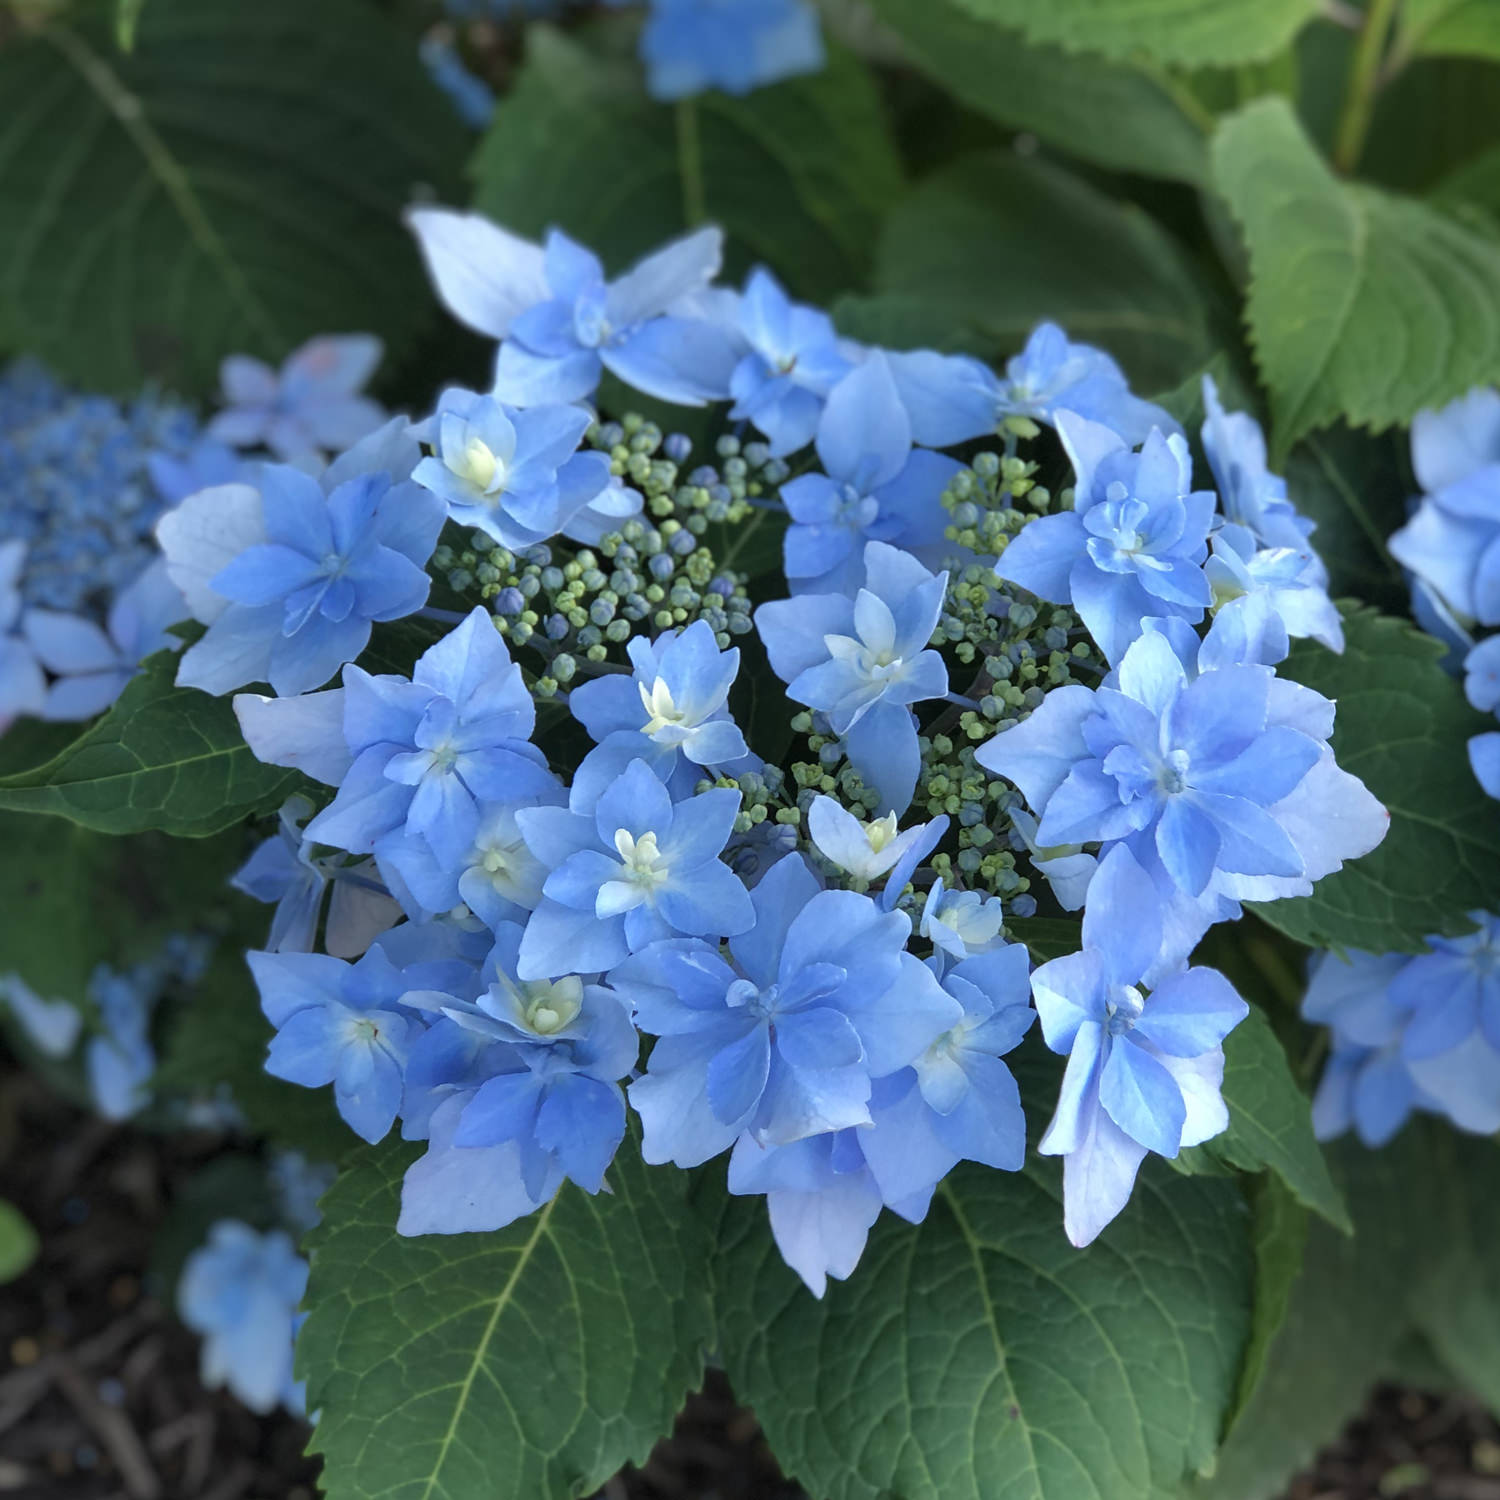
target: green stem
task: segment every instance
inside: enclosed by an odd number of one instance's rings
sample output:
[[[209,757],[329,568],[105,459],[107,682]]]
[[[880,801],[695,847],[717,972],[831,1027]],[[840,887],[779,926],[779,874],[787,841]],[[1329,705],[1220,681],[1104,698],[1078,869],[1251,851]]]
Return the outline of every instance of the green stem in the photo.
[[[688,228],[704,222],[707,216],[697,104],[693,97],[677,101],[675,115],[678,162],[682,186],[682,202],[685,221]]]
[[[1372,117],[1386,43],[1400,0],[1370,0],[1348,79],[1333,152],[1334,165],[1341,173],[1350,174],[1358,165]]]

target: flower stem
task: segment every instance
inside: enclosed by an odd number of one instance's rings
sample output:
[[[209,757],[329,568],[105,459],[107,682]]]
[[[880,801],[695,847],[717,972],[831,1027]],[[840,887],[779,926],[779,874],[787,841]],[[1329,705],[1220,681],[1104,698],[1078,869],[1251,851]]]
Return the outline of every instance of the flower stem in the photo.
[[[1357,167],[1371,123],[1376,93],[1380,85],[1380,70],[1387,38],[1400,0],[1370,0],[1349,73],[1333,151],[1333,164],[1341,173],[1349,174]]]
[[[681,181],[683,213],[689,229],[705,221],[707,210],[703,174],[701,145],[696,99],[686,98],[677,102],[675,115],[678,162]]]

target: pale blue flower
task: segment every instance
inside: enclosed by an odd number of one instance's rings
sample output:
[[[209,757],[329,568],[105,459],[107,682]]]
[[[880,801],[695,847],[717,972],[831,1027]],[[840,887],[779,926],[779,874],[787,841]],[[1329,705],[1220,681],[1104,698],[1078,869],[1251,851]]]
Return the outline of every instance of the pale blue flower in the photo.
[[[715,88],[737,96],[790,76],[819,71],[826,61],[816,9],[805,0],[653,0],[640,42],[641,56],[647,67],[647,88],[656,99],[677,100]]]
[[[1191,490],[1191,459],[1184,438],[1153,429],[1138,454],[1107,427],[1061,412],[1057,430],[1075,470],[1075,508],[1034,518],[1007,546],[994,567],[999,577],[1053,603],[1072,605],[1109,661],[1117,662],[1149,617],[1174,617],[1198,624],[1213,597],[1203,566],[1216,502],[1212,492]]]
[[[1143,977],[1155,964],[1164,938],[1151,882],[1127,848],[1117,846],[1102,859],[1085,908],[1082,951],[1041,965],[1030,979],[1047,1046],[1069,1058],[1056,1111],[1040,1143],[1041,1153],[1064,1156],[1064,1225],[1071,1243],[1087,1246],[1125,1206],[1142,1160],[1149,1151],[1174,1158],[1182,1147],[1200,1144],[1228,1127],[1228,1113],[1219,1092],[1223,1074],[1222,1038],[1248,1014],[1248,1007],[1223,976],[1211,968],[1184,968],[1163,978],[1148,995],[1142,988]]]
[[[983,896],[976,891],[947,891],[940,876],[929,889],[919,927],[920,935],[932,942],[936,948],[954,960],[961,960],[990,952],[1002,946],[1003,908],[1000,898]]]
[[[581,406],[543,405],[521,410],[467,390],[454,388],[443,391],[436,413],[412,433],[436,450],[417,464],[411,478],[446,502],[448,517],[459,525],[483,531],[508,549],[520,550],[550,538],[564,529],[611,484],[610,463],[605,453],[576,451],[595,417]]]
[[[825,714],[835,733],[843,737],[849,761],[879,796],[882,811],[902,812],[910,802],[921,765],[917,731],[910,705],[947,694],[947,671],[940,654],[927,648],[941,613],[948,574],[934,576],[906,552],[877,541],[865,546],[865,582],[853,599],[841,594],[811,594],[761,605],[754,617],[774,671],[786,683],[789,697]]]
[[[541,901],[528,921],[519,956],[519,975],[528,980],[569,973],[605,971],[650,943],[677,935],[724,937],[745,932],[755,920],[750,895],[720,856],[732,831],[742,798],[739,791],[718,787],[677,802],[644,762],[635,761],[605,790],[590,813],[543,806],[518,810],[517,821],[532,853],[549,867]]]
[[[1206,416],[1199,433],[1218,487],[1221,511],[1229,523],[1247,529],[1262,548],[1281,549],[1312,556],[1315,564],[1307,576],[1326,587],[1326,573],[1307,541],[1314,528],[1313,522],[1299,515],[1287,496],[1285,479],[1268,471],[1265,439],[1260,425],[1247,413],[1225,413],[1212,375],[1203,375],[1202,390]]]
[[[889,542],[915,554],[929,567],[938,567],[954,546],[943,539],[950,517],[941,504],[941,495],[962,466],[948,457],[912,447],[911,428],[884,354],[876,350],[833,388],[816,428],[816,448],[825,473],[805,473],[784,483],[779,494],[792,520],[784,539],[784,571],[794,592],[854,592],[860,585],[867,541]]]
[[[23,603],[19,585],[26,560],[26,544],[18,540],[0,541],[0,734],[16,716],[41,714],[47,695],[47,679],[33,646],[20,631]]]
[[[909,872],[902,876],[909,856],[915,855],[912,865],[931,852],[949,825],[945,816],[899,831],[894,812],[870,821],[860,820],[831,797],[818,794],[807,810],[807,832],[820,853],[838,868],[860,881],[872,882],[890,873],[896,896],[909,880]]]
[[[1244,525],[1229,523],[1213,534],[1211,554],[1204,565],[1219,619],[1244,640],[1243,658],[1272,666],[1286,658],[1293,638],[1313,638],[1332,650],[1342,652],[1344,643],[1340,614],[1326,591],[1326,573],[1320,561],[1306,548],[1258,547],[1255,535]]]
[[[1111,429],[1130,447],[1143,443],[1154,427],[1170,433],[1180,429],[1165,410],[1132,394],[1122,370],[1110,356],[1092,346],[1072,343],[1056,324],[1042,323],[1032,332],[1023,351],[1008,362],[1004,379],[974,358],[921,351],[890,355],[892,370],[917,443],[940,448],[992,434],[1008,417],[1023,418],[1053,426],[1062,410]]]
[[[66,1000],[42,998],[17,972],[0,973],[0,1001],[30,1042],[47,1057],[65,1057],[72,1051],[82,1030],[83,1016],[78,1006]]]
[[[749,420],[766,436],[772,457],[793,454],[813,440],[827,396],[852,367],[831,318],[821,310],[792,302],[774,276],[763,267],[752,272],[737,303],[736,330],[747,347],[733,369],[729,389],[735,403],[730,412],[732,420]]]
[[[400,832],[424,839],[441,862],[461,865],[477,841],[481,803],[548,795],[555,782],[540,751],[528,742],[535,723],[535,704],[486,609],[477,606],[463,622],[419,657],[411,679],[372,675],[351,664],[345,671],[342,698],[343,738],[352,759],[334,801],[308,824],[307,837],[353,853],[382,855],[381,839]]]
[[[728,959],[702,941],[674,940],[652,945],[619,965],[610,975],[610,984],[632,1003],[639,1028],[657,1037],[646,1075],[630,1086],[631,1101],[644,1124],[643,1154],[648,1162],[694,1166],[728,1148],[744,1131],[770,1146],[869,1122],[870,1080],[904,1068],[959,1018],[960,1006],[937,987],[929,971],[903,950],[910,928],[904,914],[882,911],[869,897],[846,891],[822,891],[804,860],[791,854],[772,866],[753,891],[754,926],[730,942]]]
[[[314,337],[287,357],[278,372],[258,359],[242,355],[226,358],[220,368],[225,408],[207,425],[208,438],[238,448],[265,447],[289,464],[321,463],[324,452],[348,448],[381,426],[386,416],[379,404],[360,393],[381,359],[382,342],[369,334]]]
[[[235,1219],[220,1219],[211,1226],[206,1243],[187,1257],[177,1289],[177,1309],[185,1324],[203,1337],[199,1376],[208,1388],[225,1386],[250,1409],[264,1415],[280,1404],[299,1416],[305,1409],[305,1387],[293,1377],[293,1353],[299,1306],[306,1289],[309,1268],[286,1233],[276,1230],[262,1233]]]
[[[247,957],[260,994],[262,1011],[276,1029],[265,1065],[271,1075],[311,1089],[333,1084],[338,1112],[361,1138],[372,1143],[386,1136],[401,1104],[406,1049],[421,1026],[400,1000],[413,986],[377,945],[352,965],[327,954],[250,952]]]

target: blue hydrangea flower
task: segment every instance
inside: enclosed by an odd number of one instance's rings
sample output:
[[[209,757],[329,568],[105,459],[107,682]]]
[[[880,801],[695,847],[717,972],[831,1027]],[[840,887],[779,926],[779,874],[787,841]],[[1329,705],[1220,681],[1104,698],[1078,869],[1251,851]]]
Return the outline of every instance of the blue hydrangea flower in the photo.
[[[540,902],[548,868],[528,849],[516,814],[524,808],[541,805],[560,806],[568,800],[561,783],[555,780],[547,792],[501,803],[481,802],[474,845],[459,862],[439,858],[425,838],[400,831],[385,836],[379,841],[380,863],[397,885],[396,893],[410,916],[417,920],[443,914],[461,917],[467,911],[492,930],[501,922],[521,922]]]
[[[293,1377],[294,1338],[300,1320],[297,1310],[307,1287],[308,1263],[297,1254],[291,1238],[279,1229],[262,1233],[235,1219],[221,1219],[211,1227],[206,1243],[187,1257],[177,1289],[177,1309],[184,1323],[204,1338],[199,1371],[206,1387],[225,1386],[251,1410],[265,1415],[281,1404],[298,1416],[305,1411],[305,1387]]]
[[[646,760],[658,777],[683,797],[691,791],[707,766],[732,768],[746,760],[749,750],[727,707],[728,694],[741,666],[739,649],[720,650],[712,628],[700,619],[681,631],[664,634],[652,641],[636,636],[626,646],[634,671],[632,675],[610,674],[579,684],[569,695],[569,707],[599,747],[585,758],[574,778],[572,797],[576,810],[588,811],[604,788],[636,760]]]
[[[784,539],[784,570],[793,592],[855,592],[862,578],[865,544],[872,540],[892,543],[919,556],[928,566],[938,567],[953,548],[943,537],[949,518],[939,499],[961,466],[952,458],[912,447],[910,424],[883,354],[877,350],[833,388],[816,429],[816,448],[825,472],[803,474],[782,485],[780,496],[792,520]]]
[[[108,1120],[125,1120],[140,1111],[150,1100],[149,1084],[157,1063],[149,1031],[165,975],[157,964],[145,964],[118,972],[100,964],[91,975],[88,988],[100,1025],[87,1043],[84,1056],[91,1097],[97,1111]]]
[[[1174,1158],[1182,1147],[1199,1144],[1226,1129],[1229,1116],[1219,1093],[1223,1072],[1222,1040],[1249,1012],[1225,977],[1211,968],[1184,968],[1162,979],[1148,995],[1142,991],[1143,976],[1155,966],[1164,936],[1150,881],[1127,848],[1116,847],[1102,860],[1085,908],[1082,951],[1041,965],[1030,979],[1047,1046],[1069,1058],[1056,1111],[1040,1143],[1041,1153],[1064,1156],[1064,1224],[1071,1243],[1087,1246],[1126,1205],[1140,1164],[1148,1151]]]
[[[276,1150],[268,1163],[267,1175],[282,1221],[300,1235],[321,1223],[320,1199],[333,1184],[338,1171],[333,1163],[309,1160],[302,1152],[294,1150]]]
[[[889,356],[897,388],[908,411],[915,440],[929,447],[945,447],[992,434],[1008,418],[1022,418],[1054,426],[1061,410],[1110,429],[1131,447],[1144,442],[1154,427],[1170,433],[1180,429],[1165,410],[1132,394],[1122,370],[1110,356],[1092,346],[1072,343],[1055,324],[1042,323],[1032,332],[1023,351],[1008,362],[1003,380],[977,359],[919,351]]]
[[[359,394],[381,359],[382,343],[375,336],[359,334],[315,337],[288,356],[277,372],[256,358],[231,355],[221,366],[224,407],[207,426],[208,438],[238,448],[265,447],[289,464],[322,463],[325,452],[346,449],[381,426],[386,416],[379,404]]]
[[[807,832],[820,853],[836,867],[856,879],[871,882],[890,874],[887,890],[893,890],[892,904],[910,877],[910,871],[935,848],[949,824],[945,815],[899,832],[895,813],[869,821],[858,819],[830,796],[815,796],[807,811]]]
[[[0,543],[0,734],[15,717],[40,714],[47,698],[47,679],[32,644],[20,631],[23,602],[19,586],[26,559],[26,544],[18,539]]]
[[[535,723],[535,705],[489,614],[477,606],[460,625],[419,657],[410,680],[388,675],[374,676],[353,665],[345,669],[342,701],[343,739],[351,759],[334,801],[309,823],[306,837],[353,853],[382,855],[381,839],[400,832],[424,839],[439,860],[460,867],[477,841],[481,803],[548,795],[555,783],[540,751],[528,742]],[[263,740],[250,740],[257,753],[279,764],[278,751]]]
[[[277,832],[260,844],[231,880],[233,887],[256,900],[276,907],[265,946],[271,952],[312,952],[329,889],[324,945],[328,953],[341,958],[354,958],[365,952],[373,940],[400,919],[400,909],[379,879],[370,860],[351,865],[334,855],[315,855],[301,828],[314,811],[310,800],[297,795],[280,808]]]
[[[737,305],[736,330],[746,346],[731,374],[730,391],[735,403],[730,412],[731,420],[749,420],[765,435],[772,456],[786,456],[813,441],[827,396],[852,367],[831,318],[821,310],[793,303],[773,275],[762,267],[752,272]]]
[[[482,130],[490,123],[497,97],[487,83],[467,67],[458,51],[446,37],[435,32],[423,37],[419,47],[420,58],[433,82],[446,94],[460,118],[473,129]]]
[[[489,985],[474,1002],[463,1002],[438,994],[418,994],[411,1002],[435,1008],[456,1025],[505,1052],[488,1054],[485,1077],[465,1101],[450,1141],[457,1150],[518,1144],[521,1185],[532,1202],[545,1201],[564,1176],[593,1194],[602,1189],[605,1172],[623,1138],[626,1120],[625,1099],[618,1082],[635,1066],[640,1042],[627,1010],[615,994],[573,973],[554,979],[524,981],[516,976],[523,930],[514,924],[502,924],[484,973]]]
[[[1212,492],[1191,490],[1191,458],[1184,438],[1154,429],[1137,454],[1112,430],[1062,411],[1057,428],[1076,474],[1074,509],[1034,518],[1008,545],[994,567],[999,577],[1051,602],[1072,605],[1109,661],[1117,663],[1148,617],[1172,617],[1198,624],[1213,597],[1203,566],[1216,503]]]
[[[503,340],[496,367],[495,398],[516,407],[577,402],[592,394],[606,368],[636,389],[664,400],[693,405],[726,397],[735,356],[733,344],[715,320],[674,314],[672,310],[706,288],[718,271],[722,260],[722,232],[710,226],[668,244],[608,284],[598,258],[557,229],[550,232],[544,248],[520,239],[478,215],[423,208],[408,214],[438,295],[458,319],[482,334]]]
[[[924,1220],[935,1185],[961,1160],[970,1159],[1004,1170],[1019,1170],[1025,1157],[1025,1121],[1015,1080],[999,1057],[1017,1045],[1035,1016],[1028,1003],[1027,957],[1024,948],[1012,947],[958,966],[944,978],[944,988],[963,1005],[963,1015],[908,1067],[871,1083],[869,1124],[766,1147],[747,1134],[734,1145],[727,1186],[736,1195],[765,1194],[777,1248],[816,1296],[823,1296],[827,1277],[848,1278],[862,1254],[868,1231],[883,1206],[914,1223]]]
[[[1307,543],[1314,523],[1298,514],[1288,497],[1284,478],[1268,471],[1265,439],[1260,425],[1247,413],[1226,413],[1211,375],[1204,374],[1202,388],[1206,417],[1201,429],[1201,440],[1218,488],[1221,509],[1228,522],[1248,530],[1260,547],[1313,556],[1315,566],[1308,576],[1326,587],[1326,572]]]
[[[258,470],[258,463],[242,457],[227,445],[206,437],[199,439],[184,451],[154,451],[146,455],[146,467],[152,483],[161,498],[171,507],[203,489],[233,483],[251,483]]]
[[[1212,551],[1204,566],[1219,619],[1244,638],[1243,658],[1274,666],[1288,655],[1292,638],[1312,638],[1338,653],[1343,651],[1344,641],[1340,616],[1326,589],[1326,571],[1313,553],[1304,548],[1258,547],[1255,535],[1246,526],[1229,522],[1213,534]]]
[[[1500,625],[1500,391],[1476,389],[1439,411],[1420,411],[1412,423],[1412,460],[1424,494],[1413,516],[1390,537],[1389,548],[1399,562],[1436,593],[1446,607],[1463,622]]]
[[[630,1086],[630,1099],[644,1125],[643,1153],[647,1162],[695,1166],[726,1149],[744,1132],[773,1145],[869,1122],[870,1081],[906,1066],[959,1018],[959,1005],[934,985],[930,972],[903,950],[910,926],[902,913],[881,911],[868,897],[845,891],[822,891],[803,859],[791,854],[772,866],[752,892],[755,925],[729,944],[729,960],[702,941],[676,940],[654,944],[614,968],[609,982],[632,1003],[639,1028],[657,1037],[646,1075]]]
[[[310,1089],[333,1084],[339,1114],[361,1138],[372,1143],[386,1136],[401,1106],[406,1049],[420,1025],[400,1000],[413,987],[378,945],[353,964],[325,954],[249,952],[248,961],[260,993],[262,1011],[276,1029],[264,1067],[271,1075]]]
[[[646,65],[648,91],[659,100],[678,100],[714,88],[737,96],[794,75],[819,71],[826,61],[816,9],[805,0],[654,0],[640,39],[641,56]]]
[[[177,682],[217,694],[264,679],[282,696],[304,693],[323,684],[368,644],[372,623],[409,616],[425,603],[430,585],[425,569],[445,517],[442,501],[408,479],[419,453],[416,443],[383,429],[328,468],[320,481],[291,466],[263,465],[258,489],[236,484],[202,491],[162,518],[157,529],[169,573],[192,613],[209,628],[183,655]]]
[[[1414,960],[1410,955],[1322,954],[1313,961],[1302,1015],[1331,1029],[1332,1049],[1313,1103],[1313,1124],[1320,1139],[1331,1139],[1352,1128],[1364,1144],[1376,1148],[1394,1137],[1414,1109],[1443,1115],[1461,1129],[1488,1135],[1500,1128],[1500,1054],[1478,1021],[1491,980],[1487,965],[1495,946],[1495,918],[1477,913],[1481,932],[1462,942],[1468,951],[1438,948]]]
[[[987,953],[1002,946],[1003,908],[1000,898],[983,896],[975,891],[948,891],[940,876],[933,882],[925,902],[919,929],[921,935],[933,943],[935,948],[956,961]]]
[[[911,704],[946,695],[949,686],[942,656],[927,648],[941,612],[948,574],[933,575],[907,553],[878,541],[865,546],[865,583],[852,600],[844,594],[811,594],[761,605],[754,618],[774,671],[787,685],[788,696],[826,715],[835,733],[843,737],[848,757],[867,785],[878,791],[882,810],[900,812],[910,803],[920,768],[920,749]]]
[[[416,464],[412,478],[445,501],[449,518],[462,526],[480,529],[507,548],[518,550],[546,540],[565,528],[579,512],[595,501],[611,482],[609,457],[601,452],[578,453],[579,443],[595,419],[584,407],[542,404],[522,411],[471,391],[456,388],[443,391],[435,415],[412,432],[436,451]]]
[[[47,1057],[65,1057],[73,1051],[82,1029],[83,1017],[79,1008],[68,1000],[43,998],[16,972],[0,973],[0,1002],[32,1044]]]
[[[677,803],[645,763],[636,760],[605,790],[590,814],[562,808],[538,807],[519,810],[516,819],[532,853],[549,867],[541,901],[528,921],[518,963],[520,977],[529,980],[569,973],[604,971],[650,943],[679,934],[720,937],[745,932],[755,920],[750,895],[720,856],[732,831],[742,798],[738,791],[717,787]]]
[[[1465,693],[1471,704],[1482,712],[1500,713],[1500,634],[1481,642],[1468,651],[1463,661]],[[1468,743],[1469,758],[1477,780],[1491,797],[1500,798],[1500,731],[1490,731],[1471,737]]]
[[[1167,909],[1167,967],[1186,955],[1211,922],[1238,916],[1238,901],[1308,893],[1311,883],[1379,843],[1390,817],[1356,778],[1338,768],[1327,745],[1334,705],[1319,695],[1281,684],[1268,667],[1230,662],[1201,671],[1202,656],[1216,648],[1217,624],[1200,652],[1192,631],[1148,631],[1129,648],[1116,672],[1096,691],[1072,684],[1049,693],[1029,718],[981,746],[975,757],[984,768],[1018,786],[1040,820],[1036,838],[1042,846],[1127,842]]]

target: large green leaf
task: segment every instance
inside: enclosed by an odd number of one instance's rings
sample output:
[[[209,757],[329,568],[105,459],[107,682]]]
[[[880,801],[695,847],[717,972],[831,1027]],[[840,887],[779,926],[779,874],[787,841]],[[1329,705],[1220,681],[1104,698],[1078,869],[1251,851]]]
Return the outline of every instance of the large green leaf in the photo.
[[[965,1165],[944,1181],[920,1227],[883,1214],[854,1275],[817,1302],[782,1263],[766,1229],[764,1204],[732,1200],[723,1212],[717,1285],[722,1356],[737,1395],[753,1407],[782,1466],[822,1500],[985,1500],[1000,1496],[1069,1500],[1091,1495],[1127,1500],[1173,1496],[1184,1473],[1210,1464],[1248,1330],[1251,1267],[1241,1196],[1232,1181],[1181,1177],[1148,1163],[1129,1208],[1088,1251],[1074,1250],[1063,1237],[1058,1164],[1034,1158],[1020,1174]]]
[[[370,327],[395,347],[407,341],[434,306],[398,212],[420,186],[444,187],[466,150],[464,134],[451,108],[427,78],[411,42],[356,0],[151,0],[129,53],[117,50],[110,5],[94,4],[0,53],[0,297],[19,343],[92,388],[135,390],[149,374],[185,392],[210,388],[223,355],[241,350],[278,358],[311,334]]]
[[[168,934],[215,926],[230,894],[225,883],[244,856],[237,839],[201,840],[186,844],[155,833],[117,840],[50,818],[0,812],[0,974],[16,973],[42,997],[83,1005],[92,970],[101,963],[118,968],[151,956]]]
[[[1348,1213],[1329,1172],[1324,1152],[1313,1135],[1309,1101],[1293,1077],[1285,1052],[1261,1009],[1252,1005],[1249,1016],[1226,1039],[1224,1047],[1226,1063],[1222,1092],[1231,1116],[1228,1129],[1196,1150],[1213,1160],[1244,1171],[1270,1170],[1277,1174],[1298,1201],[1347,1233],[1351,1228]]]
[[[394,1233],[402,1172],[417,1152],[396,1142],[358,1152],[322,1202],[324,1222],[311,1239],[310,1315],[298,1342],[299,1372],[308,1378],[308,1408],[321,1412],[312,1445],[327,1458],[323,1486],[330,1500],[545,1500],[589,1494],[626,1462],[642,1460],[701,1376],[702,1350],[712,1338],[704,1228],[687,1206],[688,1174],[644,1166],[631,1136],[609,1174],[613,1192],[591,1197],[569,1184],[543,1209],[497,1233],[403,1239]]]
[[[1140,390],[1167,389],[1204,365],[1212,351],[1209,314],[1185,256],[1170,237],[1136,207],[1112,199],[1057,166],[1007,152],[969,155],[926,180],[893,209],[880,240],[873,297],[847,299],[835,310],[841,326],[851,335],[903,348],[919,344],[996,358],[1013,355],[1039,320],[1055,319],[1075,338],[1101,345],[1119,358]]]
[[[1211,148],[1215,182],[1246,234],[1252,273],[1247,318],[1260,369],[1271,396],[1276,444],[1284,452],[1302,433],[1344,419],[1378,429],[1407,421],[1418,409],[1443,403],[1474,385],[1500,379],[1500,305],[1492,294],[1500,279],[1500,246],[1421,203],[1340,181],[1315,151],[1286,100],[1269,97],[1249,106],[1222,124]]]
[[[177,658],[165,650],[150,658],[107,714],[57,755],[38,767],[0,778],[0,809],[57,815],[90,829],[115,834],[157,830],[188,838],[212,834],[254,815],[274,809],[302,780],[298,773],[260,763],[244,743],[230,700],[174,685]]]
[[[1486,232],[1500,238],[1500,146],[1495,146],[1479,154],[1443,178],[1433,190],[1432,201],[1441,207],[1481,227]]]
[[[0,1285],[15,1279],[27,1269],[35,1258],[39,1248],[39,1242],[35,1231],[25,1216],[8,1201],[0,1197]]]
[[[1214,122],[1166,72],[1136,57],[1117,63],[1087,55],[1069,55],[1057,47],[1029,44],[1020,32],[1006,31],[964,13],[961,0],[875,0],[879,16],[901,34],[912,60],[939,85],[977,112],[1012,127],[1036,132],[1050,143],[1081,158],[1106,166],[1201,184],[1207,176],[1206,133]],[[1100,130],[1100,119],[1110,120],[1110,129]]]
[[[1226,1433],[1239,1420],[1258,1389],[1273,1347],[1288,1314],[1294,1289],[1303,1269],[1309,1215],[1278,1176],[1266,1174],[1247,1181],[1244,1188],[1251,1213],[1255,1274],[1250,1336],[1242,1362],[1235,1403],[1226,1426]]]
[[[1395,438],[1375,437],[1340,425],[1306,436],[1288,455],[1285,470],[1289,496],[1299,512],[1317,522],[1312,543],[1330,573],[1330,593],[1335,597],[1352,597],[1394,613],[1405,613],[1409,602],[1409,590],[1386,545],[1388,537],[1405,522],[1408,491]]]
[[[1396,45],[1399,54],[1406,55],[1416,53],[1477,56],[1500,61],[1500,9],[1490,0],[1405,0]]]
[[[788,80],[738,99],[712,92],[673,112],[646,98],[638,64],[605,61],[550,27],[531,30],[527,60],[512,91],[502,102],[474,163],[476,207],[513,231],[534,237],[556,224],[593,247],[615,271],[704,218],[723,224],[728,236],[728,271],[737,276],[755,261],[765,261],[804,298],[824,300],[863,281],[881,215],[900,190],[900,170],[875,85],[862,65],[837,52],[821,74]]]
[[[1393,1146],[1374,1154],[1352,1142],[1342,1142],[1335,1152],[1335,1171],[1357,1227],[1352,1238],[1315,1221],[1310,1223],[1303,1267],[1255,1390],[1219,1455],[1212,1477],[1185,1487],[1183,1500],[1268,1500],[1283,1493],[1287,1478],[1328,1441],[1360,1404],[1409,1326],[1406,1303],[1413,1276],[1430,1249],[1427,1237],[1441,1198],[1427,1163],[1427,1132],[1410,1128]]]
[[[1021,29],[1032,41],[1056,44],[1070,51],[1096,52],[1125,60],[1142,53],[1160,61],[1190,66],[1242,64],[1268,59],[1287,45],[1306,22],[1319,13],[1318,0],[958,0],[972,14],[996,24]],[[1101,118],[1100,130],[1110,129],[1110,122]]]
[[[1459,683],[1439,667],[1444,646],[1404,622],[1364,609],[1344,619],[1346,651],[1338,656],[1312,643],[1301,643],[1278,671],[1338,702],[1332,747],[1341,767],[1359,777],[1391,812],[1390,830],[1383,842],[1371,853],[1318,882],[1311,896],[1256,905],[1264,920],[1310,946],[1421,952],[1425,935],[1471,931],[1466,912],[1490,905],[1500,884],[1500,807],[1486,796],[1471,773],[1466,750],[1467,739],[1493,722],[1469,706]]]

